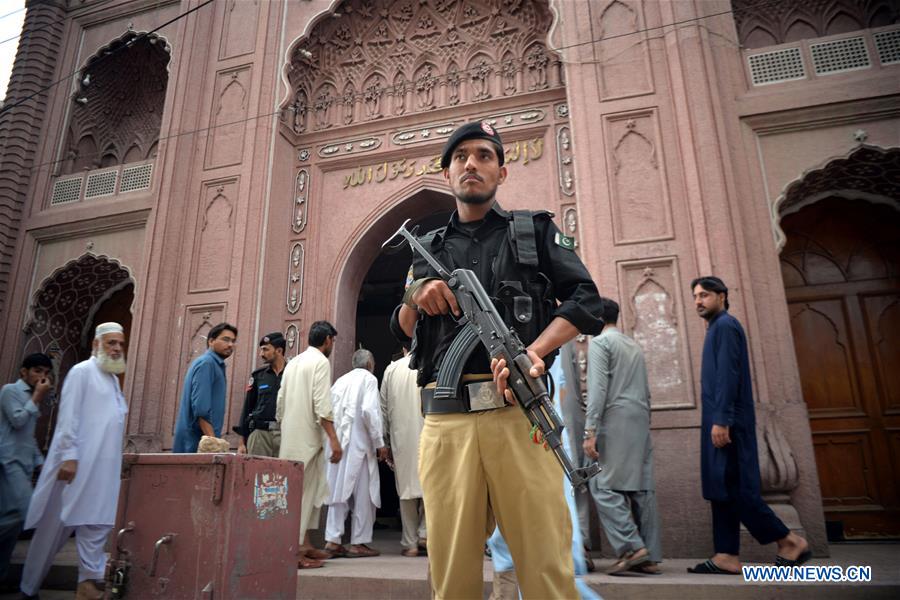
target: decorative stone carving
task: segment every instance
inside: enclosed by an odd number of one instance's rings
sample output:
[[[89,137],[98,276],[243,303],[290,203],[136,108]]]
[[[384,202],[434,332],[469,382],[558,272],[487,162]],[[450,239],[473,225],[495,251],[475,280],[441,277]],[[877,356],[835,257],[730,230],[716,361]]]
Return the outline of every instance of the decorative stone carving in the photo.
[[[304,162],[308,161],[311,154],[309,149],[308,148],[304,148],[298,151],[298,160],[302,162]]]
[[[308,199],[308,192],[310,176],[307,169],[300,169],[296,177],[295,186],[294,201],[292,205],[292,214],[291,225],[293,233],[300,233],[304,230],[307,223]]]
[[[170,48],[164,39],[153,34],[135,41],[141,34],[130,31],[94,54],[80,72],[77,90],[73,96],[62,173],[109,167],[125,163],[146,160],[155,154],[160,129],[168,78],[167,66],[170,59]],[[128,45],[127,52],[121,49]]]
[[[658,156],[660,146],[655,110],[608,117],[606,130],[607,146],[611,151],[606,155],[610,170],[615,240],[619,244],[664,239],[669,239],[673,236],[668,186],[662,164]]]
[[[299,310],[302,300],[303,283],[304,249],[303,242],[296,242],[292,244],[290,253],[286,304],[288,312],[295,315]]]
[[[561,228],[565,235],[570,237],[575,238],[575,248],[579,248],[578,237],[579,232],[578,227],[578,221],[577,208],[573,205],[564,205],[561,207],[562,219]]]
[[[574,196],[575,192],[574,185],[574,155],[570,135],[570,128],[566,126],[558,128],[557,135],[557,152],[560,190],[566,196]]]
[[[503,94],[507,96],[514,95],[517,91],[517,81],[518,67],[511,53],[508,53],[501,64],[500,71],[503,84]]]
[[[788,184],[781,195],[775,201],[771,210],[773,232],[777,249],[780,253],[786,240],[780,224],[782,218],[828,195],[849,198],[867,198],[872,201],[886,203],[900,209],[900,148],[885,149],[861,143],[845,156],[829,160],[823,165],[805,172],[796,180]]]
[[[769,404],[755,402],[756,418],[756,430],[762,494],[765,501],[792,532],[803,530],[797,510],[791,505],[790,494],[799,484],[799,470],[788,441],[778,424],[779,420],[776,407]]]
[[[304,133],[307,129],[307,118],[309,110],[309,105],[307,95],[304,89],[299,89],[296,93],[294,102],[291,104],[292,118],[292,128],[295,133],[299,134]]]
[[[433,141],[437,139],[449,137],[451,133],[455,130],[455,123],[451,122],[428,125],[414,129],[398,131],[392,135],[391,140],[394,144],[401,145],[411,144],[417,141]]]
[[[205,165],[207,169],[235,164],[241,162],[249,105],[249,93],[252,77],[250,65],[217,73],[216,100],[210,122]]]
[[[335,88],[330,84],[324,84],[319,89],[315,96],[313,107],[315,116],[316,125],[316,129],[325,129],[332,126],[330,115],[331,108],[335,100]]]
[[[491,76],[493,72],[493,67],[491,61],[486,57],[482,56],[477,58],[472,64],[469,70],[470,74],[471,90],[470,97],[475,101],[485,100],[491,97]]]
[[[406,108],[407,82],[405,76],[402,72],[398,72],[395,77],[392,88],[393,102],[393,114],[398,116],[406,113]]]
[[[541,90],[549,88],[549,81],[548,70],[550,63],[550,58],[545,47],[541,44],[537,43],[531,46],[526,52],[525,62],[529,78],[529,83],[528,87],[529,91]]]
[[[257,27],[259,12],[259,0],[227,0],[225,8],[225,17],[223,21],[219,55],[219,61],[253,52],[255,48]]]
[[[627,301],[623,307],[623,319],[635,340],[644,350],[651,390],[652,408],[694,408],[695,400],[690,388],[691,380],[687,373],[687,350],[684,334],[680,327],[678,296],[673,290],[678,290],[681,280],[678,276],[674,258],[620,262],[620,280],[626,293]]]
[[[229,288],[232,261],[231,252],[234,228],[234,208],[238,190],[238,180],[233,180],[204,184],[197,226],[191,273],[191,292]]]
[[[437,85],[437,79],[434,75],[435,67],[430,64],[424,64],[417,72],[414,81],[418,110],[428,110],[436,108],[435,99],[435,89]]]
[[[326,85],[342,91],[349,84],[359,93],[363,103],[369,102],[364,118],[405,114],[486,99],[498,94],[513,95],[562,85],[559,62],[543,45],[553,18],[546,1],[540,0],[523,0],[510,3],[505,0],[346,0],[334,4],[334,11],[341,19],[321,19],[308,35],[296,40],[289,49],[290,63],[284,67],[294,95],[301,88],[310,91],[316,130],[345,125],[345,116],[328,108],[339,98],[333,91],[323,95],[319,91]],[[390,105],[375,107],[377,94],[366,97],[366,80],[373,72],[382,73],[390,82]],[[428,67],[416,59],[425,56]]]
[[[450,106],[456,106],[460,101],[460,89],[462,78],[455,64],[451,63],[447,70],[445,77],[447,93],[447,104]]]
[[[597,19],[592,22],[595,55],[597,62],[597,73],[601,99],[607,99],[649,93],[653,92],[646,33],[641,32],[643,21],[640,14],[642,3],[634,0],[615,0],[604,3]]]
[[[370,120],[383,117],[381,103],[385,90],[384,79],[381,75],[375,74],[368,79],[363,90],[363,99],[365,107],[365,119]]]
[[[319,147],[317,154],[323,158],[328,158],[340,155],[341,156],[369,151],[377,149],[382,143],[381,139],[376,137],[370,137],[366,138],[360,138],[332,143]]]
[[[299,322],[290,322],[285,329],[285,342],[286,340],[285,357],[288,359],[292,358],[299,353],[300,338]]]
[[[352,85],[348,83],[345,87],[341,98],[342,108],[342,121],[344,125],[348,125],[353,122],[354,118],[355,92]]]
[[[853,31],[890,25],[896,22],[896,2],[892,0],[870,0],[863,2],[856,0],[795,0],[762,6],[756,0],[732,0],[733,13],[741,48],[757,48]]]

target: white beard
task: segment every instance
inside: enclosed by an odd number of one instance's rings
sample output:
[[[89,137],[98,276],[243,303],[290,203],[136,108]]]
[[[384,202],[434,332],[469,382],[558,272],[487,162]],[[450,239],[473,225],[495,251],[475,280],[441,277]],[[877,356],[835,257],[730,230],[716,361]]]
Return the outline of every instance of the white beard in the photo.
[[[117,359],[113,359],[106,354],[102,349],[98,349],[95,354],[100,369],[105,372],[116,375],[119,374],[124,373],[126,369],[126,362],[124,356],[121,356]]]

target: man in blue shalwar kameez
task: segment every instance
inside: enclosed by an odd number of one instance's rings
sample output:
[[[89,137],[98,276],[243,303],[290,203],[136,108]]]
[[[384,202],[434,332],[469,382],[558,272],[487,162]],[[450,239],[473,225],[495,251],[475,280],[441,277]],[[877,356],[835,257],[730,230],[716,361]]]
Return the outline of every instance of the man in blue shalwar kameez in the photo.
[[[715,556],[687,570],[692,573],[711,574],[740,574],[739,550],[741,522],[760,544],[778,543],[775,565],[801,565],[811,557],[807,540],[789,531],[761,498],[754,409],[747,343],[744,331],[739,321],[728,313],[728,289],[720,278],[710,276],[697,279],[690,283],[698,315],[709,322],[703,350],[701,373],[702,418],[701,429],[701,470],[703,497],[711,502]]]
[[[196,453],[202,436],[221,438],[226,406],[226,389],[227,385],[225,360],[232,354],[237,337],[237,328],[227,323],[220,323],[210,329],[207,339],[208,350],[192,362],[185,377],[178,417],[176,423],[172,451],[176,453]]]

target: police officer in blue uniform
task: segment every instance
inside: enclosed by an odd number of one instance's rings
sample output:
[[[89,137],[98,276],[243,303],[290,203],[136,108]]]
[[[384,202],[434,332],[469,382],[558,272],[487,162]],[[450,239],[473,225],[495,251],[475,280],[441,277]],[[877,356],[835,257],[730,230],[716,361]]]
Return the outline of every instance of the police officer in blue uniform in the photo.
[[[252,373],[248,383],[240,423],[232,429],[241,436],[237,453],[273,457],[278,457],[280,444],[280,431],[275,417],[277,398],[280,387],[282,374],[286,365],[285,352],[286,344],[284,336],[278,331],[262,337],[259,344],[260,357],[266,364]]]

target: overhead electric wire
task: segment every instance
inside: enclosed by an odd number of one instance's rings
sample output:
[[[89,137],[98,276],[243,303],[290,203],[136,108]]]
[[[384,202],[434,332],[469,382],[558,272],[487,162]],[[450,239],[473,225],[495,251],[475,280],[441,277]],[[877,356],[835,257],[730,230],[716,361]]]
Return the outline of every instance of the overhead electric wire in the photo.
[[[707,19],[735,13],[734,9],[691,18],[679,21],[600,38],[596,38],[563,46],[549,48],[554,51],[558,51],[595,43],[600,43],[610,40],[701,21]],[[271,112],[261,113],[233,121],[179,132],[157,138],[157,142],[174,139],[184,136],[206,132],[223,127],[227,127],[273,116],[282,113],[282,108]],[[149,35],[176,20],[208,4],[214,0],[208,1],[143,35]],[[506,61],[501,60],[470,69],[463,69],[456,72],[460,76],[484,66],[494,67],[503,65]],[[29,170],[34,171],[41,167],[59,164],[68,159],[57,159],[33,165]],[[781,0],[771,0],[746,8],[750,10],[779,4]],[[351,98],[355,100],[362,99],[366,96],[364,92],[352,94]],[[383,92],[397,91],[397,86],[382,87]],[[433,76],[434,81],[438,82],[447,79],[447,75]],[[135,38],[127,44],[123,44],[117,50],[132,45],[139,38]],[[79,158],[99,158],[104,153],[98,153]],[[415,81],[406,81],[404,87],[408,89],[413,85]],[[55,84],[70,78],[80,71],[53,83]],[[338,101],[344,100],[344,96],[337,96],[332,99]],[[581,64],[576,61],[568,61],[569,64]]]

